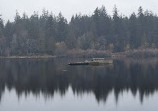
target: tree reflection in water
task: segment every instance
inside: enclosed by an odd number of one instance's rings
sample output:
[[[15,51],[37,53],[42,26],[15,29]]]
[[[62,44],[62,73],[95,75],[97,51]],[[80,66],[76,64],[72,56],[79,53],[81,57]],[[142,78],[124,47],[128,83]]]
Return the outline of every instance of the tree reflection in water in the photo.
[[[106,102],[108,95],[113,91],[114,91],[116,102],[118,101],[119,95],[126,91],[131,91],[134,97],[138,91],[140,96],[140,101],[143,102],[144,96],[148,96],[153,94],[158,88],[158,62],[154,61],[155,62],[134,62],[129,61],[115,60],[113,65],[101,66],[70,66],[66,65],[67,60],[49,59],[43,59],[45,60],[39,59],[0,59],[0,99],[2,98],[5,88],[5,87],[9,90],[15,89],[19,98],[23,94],[27,95],[32,93],[36,96],[41,93],[47,97],[53,97],[55,92],[58,91],[62,97],[67,91],[70,85],[74,94],[91,93],[93,92],[95,96],[97,101],[102,101]]]

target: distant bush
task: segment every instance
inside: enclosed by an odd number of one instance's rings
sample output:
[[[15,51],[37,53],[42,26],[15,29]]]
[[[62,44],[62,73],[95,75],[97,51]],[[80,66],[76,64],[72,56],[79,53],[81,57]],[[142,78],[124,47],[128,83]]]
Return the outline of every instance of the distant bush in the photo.
[[[70,57],[91,57],[89,58],[96,57],[111,57],[111,52],[110,51],[100,50],[93,50],[91,49],[87,50],[75,49],[71,49],[73,50],[68,50],[65,56]]]
[[[145,57],[157,57],[158,55],[158,49],[154,49],[148,48],[150,49],[144,49],[130,50],[125,52],[125,55],[128,57],[138,57],[136,58]]]

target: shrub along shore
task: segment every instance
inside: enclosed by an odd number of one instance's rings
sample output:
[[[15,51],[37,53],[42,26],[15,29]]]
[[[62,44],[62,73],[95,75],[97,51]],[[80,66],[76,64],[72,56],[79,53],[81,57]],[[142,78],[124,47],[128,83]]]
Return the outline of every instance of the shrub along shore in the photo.
[[[72,49],[74,50],[70,50],[65,53],[58,55],[52,55],[44,54],[46,55],[35,54],[23,56],[24,55],[14,56],[0,56],[0,58],[5,58],[12,59],[17,58],[21,59],[26,58],[38,58],[36,59],[40,58],[42,59],[43,58],[111,58],[115,59],[120,58],[143,58],[158,57],[158,49],[144,49],[130,50],[122,52],[115,53],[109,52],[111,51],[97,50],[86,50],[76,49]]]

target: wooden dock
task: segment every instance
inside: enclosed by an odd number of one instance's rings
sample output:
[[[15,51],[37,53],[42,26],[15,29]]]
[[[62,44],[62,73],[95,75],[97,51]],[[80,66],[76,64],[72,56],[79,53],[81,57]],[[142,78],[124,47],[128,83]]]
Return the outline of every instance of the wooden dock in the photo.
[[[91,61],[87,61],[87,60],[84,62],[74,62],[67,64],[70,65],[101,65],[112,64],[113,62],[113,60],[106,60],[101,58],[97,59],[99,58],[96,59],[96,58],[92,59]]]
[[[89,65],[89,63],[87,62],[74,62],[72,63],[67,64],[69,65]]]

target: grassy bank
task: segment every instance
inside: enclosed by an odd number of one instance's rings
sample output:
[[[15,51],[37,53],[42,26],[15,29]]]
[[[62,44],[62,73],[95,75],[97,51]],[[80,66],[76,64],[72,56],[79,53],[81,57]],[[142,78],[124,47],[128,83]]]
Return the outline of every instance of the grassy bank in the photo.
[[[55,57],[62,58],[94,58],[98,57],[99,59],[99,57],[104,58],[145,58],[154,57],[158,57],[158,49],[145,49],[129,50],[124,52],[112,53],[111,51],[103,50],[85,50],[75,49],[71,49],[73,50],[69,50],[59,55],[55,54],[57,55],[50,55],[44,54],[46,55],[41,55],[35,54],[35,55],[13,56],[0,56],[0,58],[57,58]]]
[[[32,55],[30,56],[0,56],[0,58],[4,59],[2,58],[4,58],[8,59],[6,58],[10,59],[14,59],[18,58],[18,59],[31,58],[44,58],[42,59],[47,58],[56,58],[56,56],[48,55]]]
[[[153,49],[149,48],[151,49],[138,49],[130,50],[122,52],[112,53],[111,51],[105,50],[83,50],[75,49],[67,51],[65,54],[57,56],[60,57],[71,57],[82,58],[86,57],[87,59],[87,57],[91,58],[96,57],[101,57],[108,58],[106,57],[113,58],[128,58],[126,57],[131,58],[143,58],[154,57],[158,57],[158,49]]]

